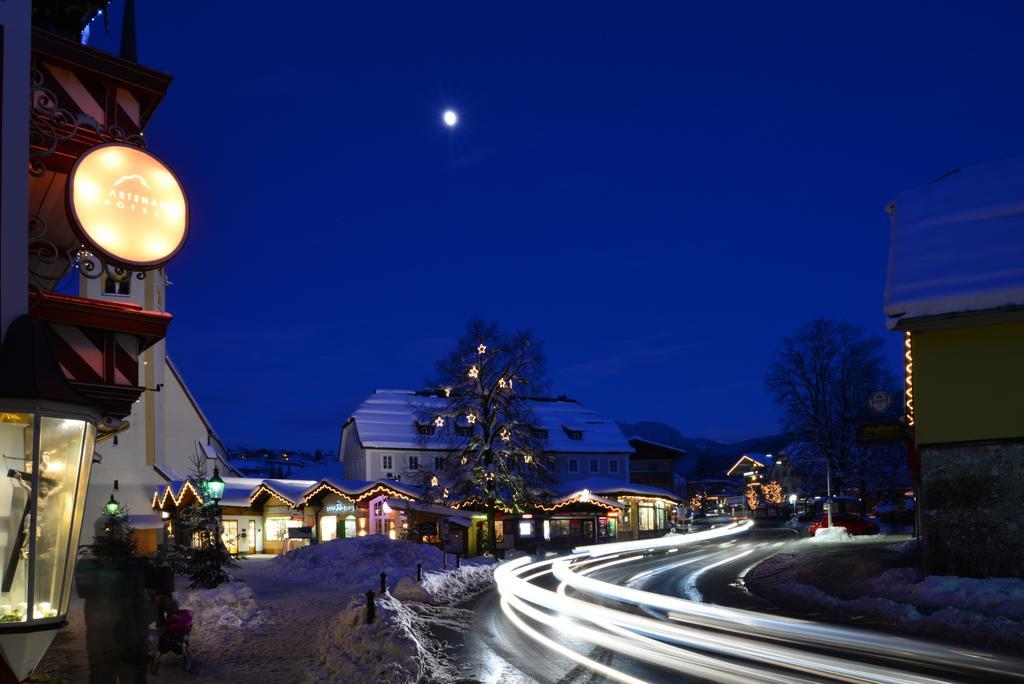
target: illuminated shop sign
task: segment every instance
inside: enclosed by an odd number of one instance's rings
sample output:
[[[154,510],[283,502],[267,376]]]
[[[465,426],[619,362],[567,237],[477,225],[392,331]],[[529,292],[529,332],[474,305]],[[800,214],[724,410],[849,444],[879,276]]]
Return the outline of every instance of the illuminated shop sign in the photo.
[[[106,258],[110,263],[132,270],[155,269],[169,260],[182,248],[188,232],[188,205],[182,186],[171,170],[155,156],[141,148],[119,143],[110,143],[91,148],[78,159],[68,179],[68,214],[74,229],[85,247]]]
[[[326,513],[342,513],[349,512],[354,510],[354,505],[350,503],[340,502],[333,502],[325,505],[324,509]]]

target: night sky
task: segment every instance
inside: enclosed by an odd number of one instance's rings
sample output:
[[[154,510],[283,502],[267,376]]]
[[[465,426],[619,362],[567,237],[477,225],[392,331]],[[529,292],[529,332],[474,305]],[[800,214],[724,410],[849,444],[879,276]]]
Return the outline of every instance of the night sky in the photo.
[[[286,3],[138,3],[139,60],[177,77],[147,129],[151,149],[170,163],[187,187],[192,210],[191,239],[171,266],[169,352],[223,439],[230,445],[335,450],[342,421],[375,388],[418,388],[473,315],[532,330],[546,343],[553,394],[565,393],[616,421],[663,420],[688,435],[731,440],[777,431],[777,416],[761,382],[775,346],[803,322],[818,315],[846,319],[885,337],[896,369],[900,338],[885,330],[881,306],[888,244],[886,201],[951,169],[1024,152],[1021,27],[1024,4],[785,3],[669,3],[641,10],[629,3],[403,3]],[[116,51],[121,3],[115,0],[109,36],[96,21],[93,44]],[[460,126],[449,131],[440,120],[447,106],[460,113]]]

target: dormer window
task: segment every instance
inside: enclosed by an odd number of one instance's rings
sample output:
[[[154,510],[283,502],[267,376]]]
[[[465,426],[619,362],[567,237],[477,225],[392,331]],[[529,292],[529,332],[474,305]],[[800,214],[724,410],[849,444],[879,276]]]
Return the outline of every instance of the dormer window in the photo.
[[[417,423],[416,426],[418,434],[427,436],[435,434],[436,430],[436,426],[432,423]]]
[[[583,437],[583,433],[582,430],[578,430],[563,426],[563,429],[570,440],[578,441],[582,441]]]
[[[544,440],[548,439],[549,433],[547,429],[531,427],[530,430],[532,437],[536,439]]]
[[[457,435],[463,437],[471,437],[473,433],[473,430],[471,426],[456,425],[454,429]]]

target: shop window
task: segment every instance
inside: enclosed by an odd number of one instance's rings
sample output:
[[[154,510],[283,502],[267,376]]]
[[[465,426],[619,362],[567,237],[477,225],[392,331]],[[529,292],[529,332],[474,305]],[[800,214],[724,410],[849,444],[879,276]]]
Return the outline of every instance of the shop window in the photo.
[[[522,537],[532,537],[534,534],[534,520],[521,520],[519,523],[519,535]]]
[[[599,473],[599,463],[598,459],[590,459],[590,473]]]
[[[265,539],[269,541],[285,541],[288,537],[288,529],[302,526],[300,521],[293,520],[289,517],[271,517],[265,519]]]
[[[613,459],[609,461],[609,473],[619,473],[619,463],[618,459]]]
[[[408,458],[408,470],[419,470],[419,457],[410,455]]]
[[[497,544],[501,544],[504,542],[505,534],[504,536],[505,528],[505,521],[499,521],[501,520],[495,522],[495,536]]]
[[[568,473],[578,473],[579,470],[578,465],[578,460],[574,458],[570,458],[568,461]]]
[[[393,456],[390,454],[383,454],[381,458],[382,458],[382,469],[389,470],[393,468]]]
[[[549,521],[549,533],[551,538],[580,537],[582,534],[581,521],[577,519],[554,519]]]
[[[627,500],[625,508],[622,513],[621,523],[621,527],[622,531],[627,532],[631,531],[631,505]]]
[[[650,531],[656,529],[655,507],[649,503],[640,505],[638,510],[639,524],[639,531]]]

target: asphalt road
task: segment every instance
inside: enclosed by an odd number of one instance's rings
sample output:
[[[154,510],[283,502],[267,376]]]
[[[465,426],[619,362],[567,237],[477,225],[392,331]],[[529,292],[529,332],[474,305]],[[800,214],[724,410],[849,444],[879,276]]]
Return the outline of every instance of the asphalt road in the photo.
[[[641,605],[567,586],[553,576],[550,565],[523,576],[531,585],[515,595],[525,597],[535,588],[547,590],[540,599],[516,612],[504,606],[498,591],[487,592],[469,606],[477,615],[475,628],[457,648],[467,681],[560,684],[614,681],[679,682],[726,681],[997,681],[999,677],[952,672],[911,653],[905,658],[879,657],[867,647],[838,647],[816,635],[817,643],[801,644],[799,653],[779,657],[791,663],[806,657],[808,665],[802,669],[769,662],[793,644],[782,639],[761,640],[752,651],[742,645],[715,651],[705,648],[705,640],[744,638],[743,629],[721,630],[710,620],[694,629],[656,601]],[[750,530],[729,538],[671,543],[654,553],[637,552],[576,562],[573,567],[588,578],[611,585],[690,601],[755,611],[768,615],[786,612],[747,592],[742,579],[756,563],[786,548],[801,537],[791,530]],[[557,607],[551,596],[570,600],[575,598],[617,617],[627,614],[691,633],[690,641],[641,637],[618,625],[618,618],[605,624],[600,615],[582,620]],[[654,663],[681,659],[701,663],[730,662],[734,669],[692,665],[684,673],[671,661],[666,668]],[[840,677],[820,674],[839,659],[856,666]],[[662,661],[641,655],[646,645],[663,652]],[[592,643],[597,632],[606,638],[609,648]],[[828,628],[807,622],[810,633]],[[574,662],[573,656],[583,656],[589,663]],[[687,534],[674,539],[687,540]]]

